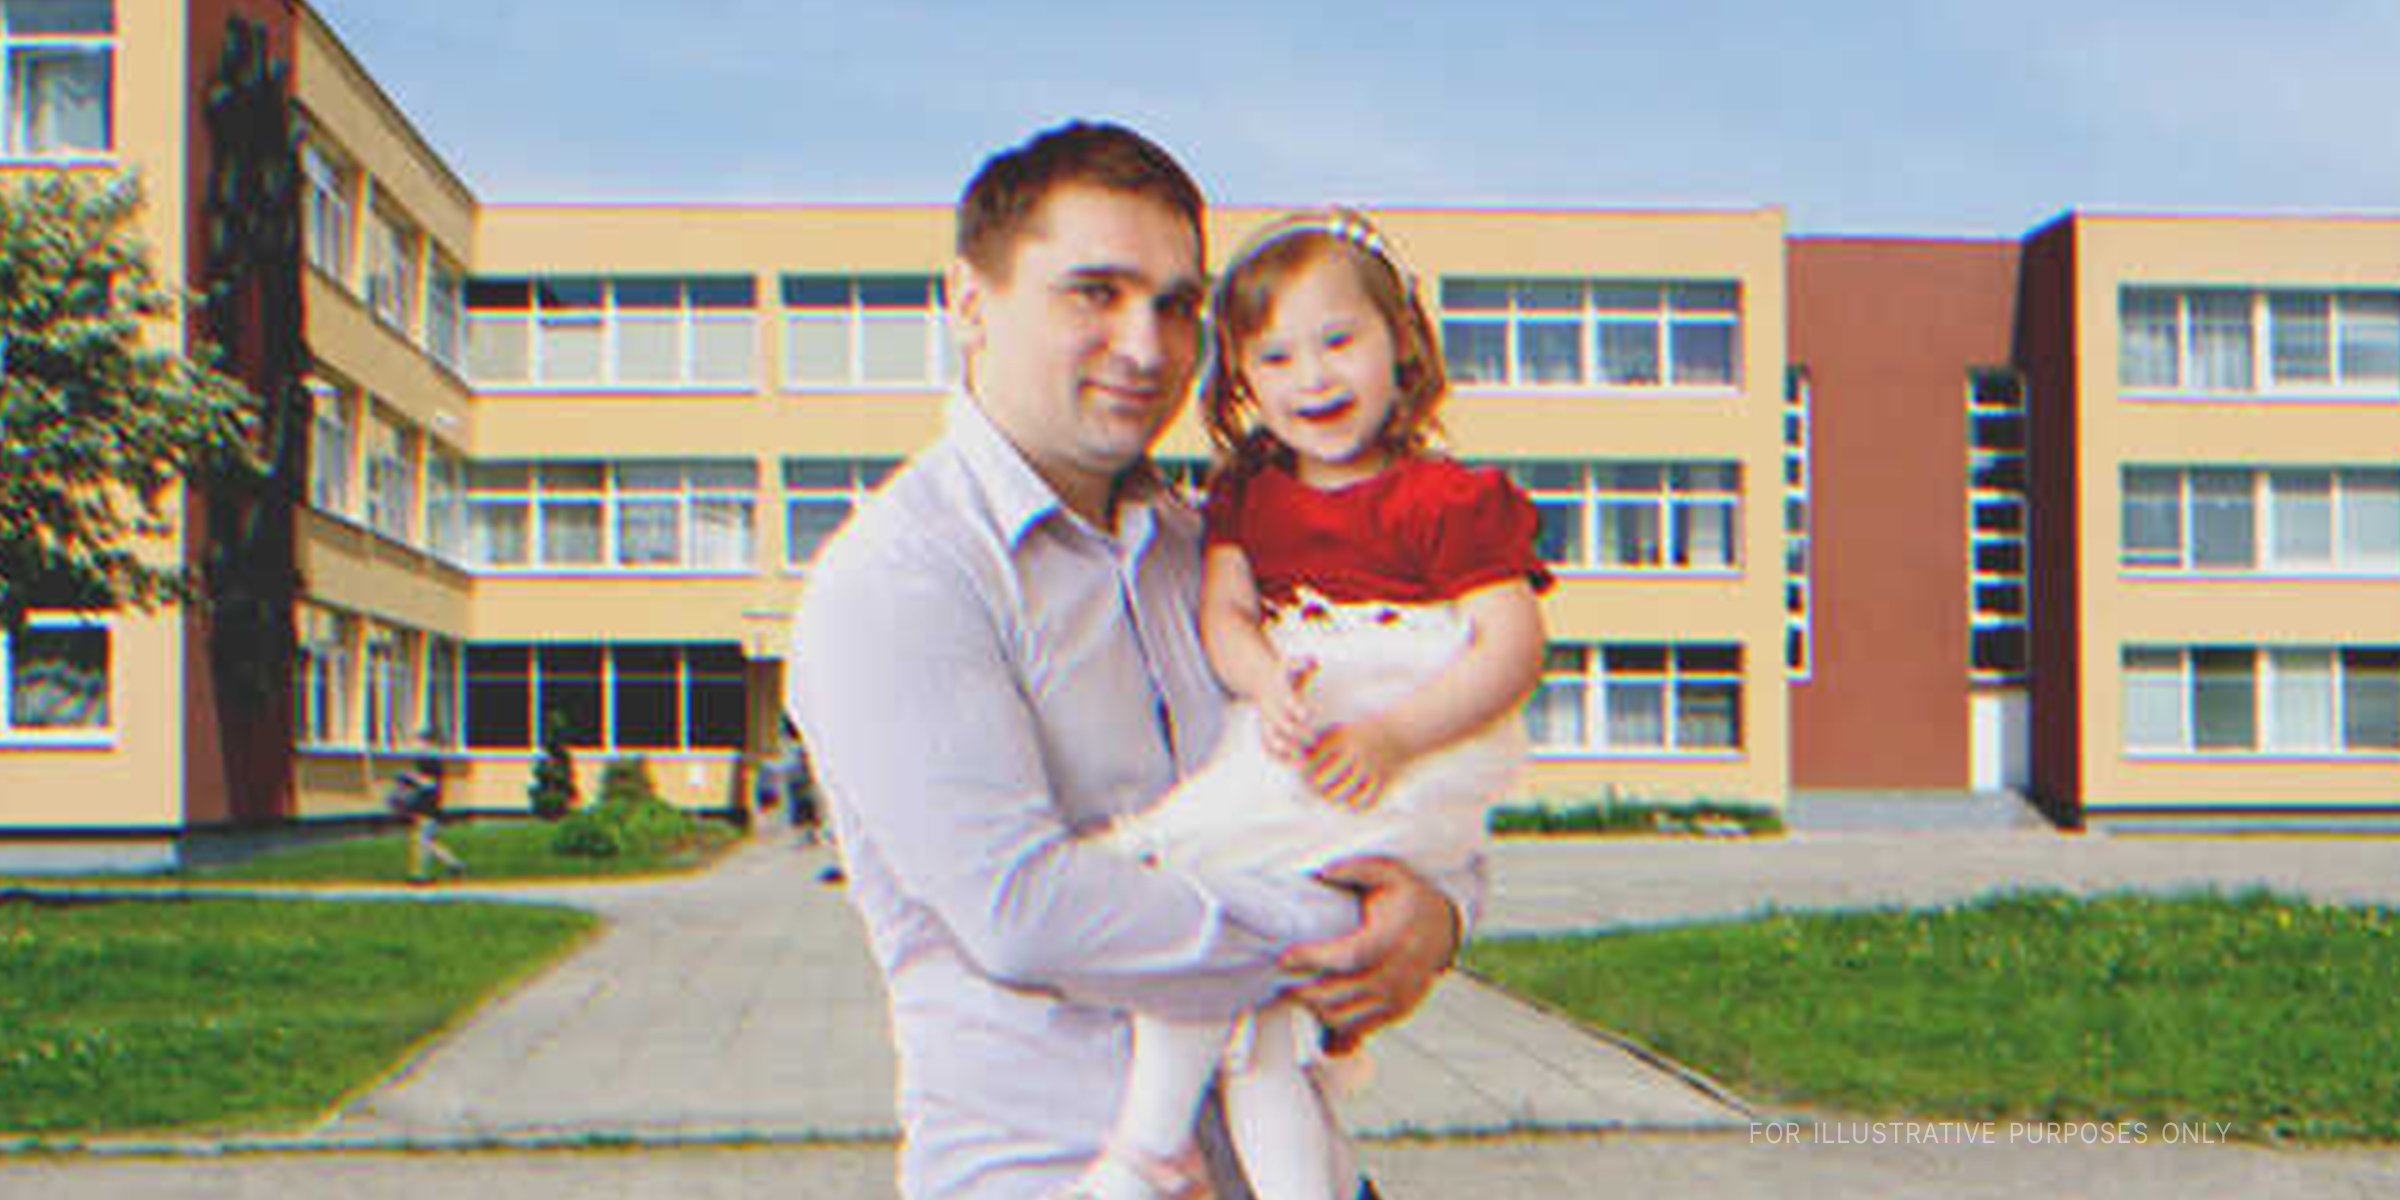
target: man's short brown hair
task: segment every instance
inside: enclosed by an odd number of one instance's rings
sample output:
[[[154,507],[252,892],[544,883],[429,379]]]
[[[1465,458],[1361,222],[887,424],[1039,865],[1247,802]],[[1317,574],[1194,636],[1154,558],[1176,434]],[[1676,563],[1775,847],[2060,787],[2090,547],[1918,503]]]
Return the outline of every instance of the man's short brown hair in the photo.
[[[1061,187],[1080,185],[1152,199],[1190,223],[1196,243],[1205,244],[1200,227],[1205,204],[1198,187],[1169,153],[1142,135],[1116,124],[1075,121],[1036,134],[1028,142],[988,158],[968,185],[957,207],[956,253],[985,276],[1004,284],[1013,268],[1015,248],[1046,198]]]

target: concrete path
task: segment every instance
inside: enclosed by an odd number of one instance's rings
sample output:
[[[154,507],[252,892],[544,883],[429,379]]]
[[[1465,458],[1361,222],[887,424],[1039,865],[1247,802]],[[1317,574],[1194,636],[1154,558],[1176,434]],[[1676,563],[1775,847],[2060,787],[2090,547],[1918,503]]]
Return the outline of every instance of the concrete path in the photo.
[[[539,1145],[602,1134],[654,1142],[894,1138],[891,1058],[882,991],[855,916],[838,890],[815,882],[827,852],[795,849],[777,833],[752,843],[705,877],[630,887],[515,888],[494,894],[561,901],[599,909],[611,922],[596,944],[456,1031],[315,1134],[318,1141],[354,1146]],[[1376,1045],[1378,1080],[1347,1107],[1354,1128],[1365,1134],[1484,1132],[1519,1128],[1684,1130],[1746,1126],[1749,1114],[1612,1042],[1467,979],[1448,980],[1414,1020]]]

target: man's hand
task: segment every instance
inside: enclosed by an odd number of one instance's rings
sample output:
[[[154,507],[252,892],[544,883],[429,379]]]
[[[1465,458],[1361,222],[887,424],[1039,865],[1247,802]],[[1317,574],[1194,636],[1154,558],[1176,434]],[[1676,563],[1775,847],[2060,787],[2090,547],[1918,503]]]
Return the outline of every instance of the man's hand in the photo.
[[[1406,750],[1373,719],[1331,728],[1308,747],[1303,772],[1313,790],[1329,802],[1358,812],[1374,807],[1389,783],[1410,760]]]
[[[1281,966],[1290,973],[1315,977],[1290,993],[1312,1010],[1327,1032],[1326,1047],[1332,1054],[1348,1053],[1372,1031],[1406,1017],[1419,1005],[1456,954],[1460,934],[1457,915],[1447,897],[1404,865],[1390,858],[1343,859],[1319,873],[1320,880],[1359,892],[1362,919],[1357,929],[1344,936],[1293,948],[1284,955]]]

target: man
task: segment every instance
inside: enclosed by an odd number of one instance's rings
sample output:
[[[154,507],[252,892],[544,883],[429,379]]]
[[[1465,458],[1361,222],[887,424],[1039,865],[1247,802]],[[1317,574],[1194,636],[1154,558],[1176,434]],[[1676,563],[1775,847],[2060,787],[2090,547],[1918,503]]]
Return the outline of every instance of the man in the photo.
[[[1299,880],[1201,890],[1189,880],[1077,842],[1076,835],[1149,803],[1208,755],[1224,705],[1198,641],[1199,521],[1149,470],[1145,453],[1184,403],[1199,353],[1204,272],[1200,193],[1166,152],[1122,127],[1071,124],[987,161],[962,197],[948,296],[968,375],[943,437],[895,477],[817,563],[795,628],[788,704],[805,734],[890,997],[901,1066],[902,1190],[908,1196],[1035,1200],[1066,1186],[1099,1147],[1117,1108],[1127,1056],[1127,1007],[1193,1017],[1230,1015],[1292,986],[1342,1048],[1413,1009],[1456,952],[1461,908],[1401,865],[1380,859],[1342,864],[1326,876],[1357,896]],[[1213,1110],[1201,1130],[1220,1198],[1245,1196]],[[1467,904],[1480,897],[1479,871],[1442,884]]]

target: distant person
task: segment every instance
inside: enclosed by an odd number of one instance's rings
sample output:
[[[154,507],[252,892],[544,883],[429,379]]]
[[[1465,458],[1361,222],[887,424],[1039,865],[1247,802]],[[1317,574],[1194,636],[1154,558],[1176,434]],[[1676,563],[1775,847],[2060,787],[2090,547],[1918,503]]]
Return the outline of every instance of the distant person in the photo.
[[[455,878],[465,873],[464,860],[439,841],[439,822],[443,801],[442,760],[427,754],[395,776],[387,793],[386,805],[410,825],[406,874],[409,883],[430,883],[433,877],[427,859],[437,864],[444,875]]]
[[[1529,747],[1518,709],[1539,679],[1545,639],[1535,591],[1550,580],[1535,551],[1536,509],[1500,470],[1466,467],[1427,446],[1447,386],[1436,335],[1408,275],[1377,231],[1356,212],[1301,213],[1262,230],[1226,270],[1213,294],[1214,355],[1201,396],[1220,463],[1208,486],[1200,628],[1215,675],[1239,698],[1210,762],[1151,808],[1117,821],[1101,841],[1211,884],[1229,875],[1281,871],[1302,879],[1344,858],[1381,854],[1434,874],[1465,868],[1480,850],[1486,812],[1516,777]],[[1171,1165],[1188,1157],[1196,1115],[1213,1076],[1219,1080],[1236,1149],[1258,1200],[1349,1200],[1356,1190],[1352,1153],[1308,1072],[1319,1029],[1298,1003],[1281,1000],[1247,1014],[1243,1026],[1136,1012],[1127,1096],[1109,1145],[1073,1194],[1098,1200],[1150,1200],[1179,1190]]]

